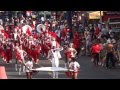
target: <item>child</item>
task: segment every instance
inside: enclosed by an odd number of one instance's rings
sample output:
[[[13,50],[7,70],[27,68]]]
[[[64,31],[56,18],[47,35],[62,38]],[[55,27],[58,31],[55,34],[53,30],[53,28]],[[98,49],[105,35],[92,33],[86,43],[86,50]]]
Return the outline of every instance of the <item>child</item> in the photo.
[[[77,79],[78,73],[79,68],[80,70],[80,65],[76,60],[75,58],[72,58],[72,60],[69,65],[69,71],[71,72],[72,78],[73,79]]]
[[[33,66],[32,58],[29,57],[27,62],[25,64],[26,69],[26,73],[27,79],[32,79],[32,70],[30,70],[34,67]]]

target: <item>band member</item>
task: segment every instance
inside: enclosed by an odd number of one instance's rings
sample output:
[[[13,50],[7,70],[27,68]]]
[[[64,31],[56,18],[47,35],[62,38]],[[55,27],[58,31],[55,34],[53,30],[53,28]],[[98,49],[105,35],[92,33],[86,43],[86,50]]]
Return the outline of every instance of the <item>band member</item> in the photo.
[[[45,44],[44,37],[43,33],[40,38],[41,40],[41,53],[43,56],[44,58],[45,54],[45,45],[44,47]]]
[[[11,42],[9,41],[7,45],[6,46],[6,62],[9,63],[9,62],[12,58],[13,46]]]
[[[46,56],[48,56],[48,52],[50,49],[51,45],[50,41],[51,43],[50,38],[47,37],[49,36],[45,36],[44,41],[45,39],[44,44],[44,52]]]
[[[55,38],[52,37],[51,40],[51,47],[55,46],[55,49],[57,44],[57,43]]]
[[[16,72],[18,70],[17,65],[18,67],[17,62],[18,61],[22,62],[21,61],[20,55],[18,51],[19,47],[19,43],[16,42],[15,46],[14,47],[14,51],[15,55],[14,53],[16,61],[15,68]]]
[[[24,57],[28,54],[22,49],[22,45],[21,44],[18,50],[18,52],[20,56],[20,60],[23,62],[25,62],[25,61]]]
[[[7,62],[6,59],[7,59],[6,52],[6,44],[4,40],[3,43],[2,48],[3,46],[2,54],[1,54],[4,61]]]
[[[0,55],[4,61],[6,61],[5,57],[5,53],[4,48],[2,42],[0,44]]]
[[[16,59],[17,60],[21,62],[21,60],[19,52],[19,46],[20,48],[19,43],[16,43],[15,47],[14,48]]]
[[[6,33],[8,38],[10,38],[10,35],[12,30],[10,30],[9,26],[6,26],[5,29],[5,33]]]
[[[72,60],[69,65],[69,70],[73,70],[71,72],[72,79],[77,79],[78,75],[78,70],[80,69],[80,65],[76,60],[75,58],[72,58]]]
[[[22,69],[24,73],[25,69],[25,66],[21,65],[23,64],[21,63],[25,63],[25,58],[27,54],[27,52],[26,52],[22,49],[22,45],[21,44],[18,50],[19,56],[20,58],[19,59],[20,63],[19,61],[20,65],[19,63],[20,68],[19,69],[19,74],[21,71],[21,67],[23,66],[23,69]]]
[[[33,45],[31,47],[31,54],[32,60],[36,63],[34,64],[38,64],[39,58],[38,60],[39,56],[39,51],[38,50],[39,48]]]
[[[52,67],[59,67],[59,59],[61,58],[59,54],[58,56],[58,52],[59,52],[64,49],[62,47],[60,48],[55,48],[55,47],[54,45],[51,49],[52,50],[49,50],[47,59],[48,58],[52,63]],[[58,78],[58,72],[53,72],[53,78]]]
[[[37,42],[35,46],[35,51],[36,55],[34,56],[36,56],[36,60],[35,63],[38,64],[40,52],[41,52],[41,45]]]

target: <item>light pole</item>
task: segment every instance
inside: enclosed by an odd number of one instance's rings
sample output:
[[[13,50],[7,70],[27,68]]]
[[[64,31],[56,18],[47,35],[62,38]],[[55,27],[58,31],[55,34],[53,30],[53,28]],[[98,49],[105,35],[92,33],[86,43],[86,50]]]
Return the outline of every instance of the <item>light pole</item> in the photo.
[[[102,25],[102,12],[100,10],[100,22]]]

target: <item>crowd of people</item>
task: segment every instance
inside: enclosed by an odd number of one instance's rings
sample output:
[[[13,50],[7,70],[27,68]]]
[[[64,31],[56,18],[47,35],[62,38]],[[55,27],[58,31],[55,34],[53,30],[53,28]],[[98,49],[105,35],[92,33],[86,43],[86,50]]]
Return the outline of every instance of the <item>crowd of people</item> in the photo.
[[[71,31],[66,20],[62,21],[58,21],[54,20],[55,21],[48,20],[42,21],[38,21],[34,18],[30,16],[26,17],[26,19],[23,15],[21,17],[17,17],[17,16],[13,17],[10,19],[6,19],[6,21],[1,20],[0,23],[0,55],[3,60],[8,64],[14,59],[15,59],[17,63],[23,63],[25,66],[31,64],[33,68],[33,63],[28,62],[26,65],[26,62],[27,58],[28,58],[36,64],[40,61],[40,57],[46,57],[46,59],[50,60],[52,64],[52,67],[59,67],[59,59],[63,57],[64,57],[65,64],[65,68],[73,68],[74,65],[76,67],[73,74],[73,78],[77,78],[78,70],[81,66],[77,63],[75,61],[83,55],[90,56],[92,61],[95,66],[99,65],[104,66],[108,69],[112,67],[115,67],[116,62],[120,62],[120,39],[116,37],[116,35],[112,32],[111,27],[107,28],[106,29],[105,25],[95,24],[93,25],[91,24],[87,26],[83,26],[82,24],[79,24],[77,29],[74,28],[74,25]],[[58,77],[58,73],[56,72],[54,73],[53,74],[53,78]],[[28,78],[31,78],[31,73],[27,73]],[[65,56],[61,56],[61,51],[63,51]],[[26,72],[31,72],[27,68]]]

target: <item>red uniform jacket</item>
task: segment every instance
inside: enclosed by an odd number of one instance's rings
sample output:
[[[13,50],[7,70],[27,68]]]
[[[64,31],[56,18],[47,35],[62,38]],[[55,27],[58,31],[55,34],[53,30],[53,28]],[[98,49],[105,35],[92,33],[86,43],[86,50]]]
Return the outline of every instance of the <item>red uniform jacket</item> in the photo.
[[[81,39],[77,37],[73,39],[74,48],[80,48],[81,40]]]

